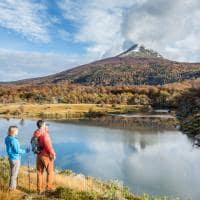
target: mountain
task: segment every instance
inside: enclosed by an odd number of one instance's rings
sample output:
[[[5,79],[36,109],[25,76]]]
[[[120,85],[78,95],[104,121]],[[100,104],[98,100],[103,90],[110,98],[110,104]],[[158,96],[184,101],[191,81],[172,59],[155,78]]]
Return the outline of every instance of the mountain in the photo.
[[[114,57],[104,59],[80,66],[52,75],[44,77],[24,80],[12,82],[14,84],[21,84],[25,83],[29,84],[33,83],[37,84],[50,83],[57,83],[68,80],[69,82],[87,85],[101,85],[105,86],[122,85],[139,85],[143,84],[154,85],[161,85],[169,83],[177,82],[185,80],[199,78],[200,76],[200,63],[183,63],[169,60],[164,58],[158,53],[150,49],[147,49],[143,46],[135,45],[129,49],[121,54]]]
[[[120,54],[119,57],[133,57],[138,58],[136,57],[151,58],[162,58],[162,56],[158,53],[150,49],[147,49],[143,46],[141,46],[136,44],[134,45],[126,51]]]

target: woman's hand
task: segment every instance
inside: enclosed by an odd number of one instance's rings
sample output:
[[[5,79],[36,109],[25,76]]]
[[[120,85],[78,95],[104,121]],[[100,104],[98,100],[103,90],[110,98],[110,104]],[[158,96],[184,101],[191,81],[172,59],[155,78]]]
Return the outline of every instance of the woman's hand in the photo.
[[[29,147],[25,149],[26,153],[29,153],[30,152],[30,148]]]

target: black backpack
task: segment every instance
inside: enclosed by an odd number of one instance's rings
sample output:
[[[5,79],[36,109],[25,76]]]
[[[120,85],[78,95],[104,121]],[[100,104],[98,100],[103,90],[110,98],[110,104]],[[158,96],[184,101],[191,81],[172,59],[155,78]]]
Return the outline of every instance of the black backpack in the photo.
[[[38,154],[41,153],[42,149],[43,149],[39,143],[39,138],[34,136],[31,138],[31,144],[32,150],[34,154]]]

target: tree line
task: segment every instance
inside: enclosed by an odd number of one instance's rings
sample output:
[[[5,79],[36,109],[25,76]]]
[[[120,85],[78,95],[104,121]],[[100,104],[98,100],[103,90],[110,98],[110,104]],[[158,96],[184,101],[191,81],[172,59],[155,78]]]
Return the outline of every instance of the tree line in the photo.
[[[76,104],[80,103],[101,104],[124,104],[131,105],[133,104],[148,105],[160,107],[178,107],[178,98],[186,91],[191,88],[195,84],[199,84],[200,82],[199,80],[192,80],[179,83],[175,83],[163,85],[153,86],[148,85],[132,86],[123,85],[117,86],[87,86],[65,82],[54,84],[45,84],[39,85],[35,84],[31,85],[0,85],[0,103],[69,103]]]

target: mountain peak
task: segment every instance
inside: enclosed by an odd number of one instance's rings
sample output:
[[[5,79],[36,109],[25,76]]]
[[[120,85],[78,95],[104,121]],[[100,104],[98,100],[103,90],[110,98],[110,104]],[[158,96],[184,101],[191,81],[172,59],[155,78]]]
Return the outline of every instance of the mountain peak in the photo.
[[[120,55],[100,60],[74,68],[55,74],[44,77],[19,81],[8,84],[47,84],[61,83],[65,81],[72,83],[93,86],[136,85],[161,85],[171,83],[184,81],[190,79],[195,79],[200,78],[200,63],[181,63],[162,58],[160,54],[152,50],[148,49],[143,46],[138,45],[134,45],[126,51]]]
[[[137,57],[152,58],[162,58],[162,56],[157,52],[150,49],[145,48],[143,45],[141,45],[135,44],[126,51],[122,53],[119,55],[117,56],[120,57]]]

